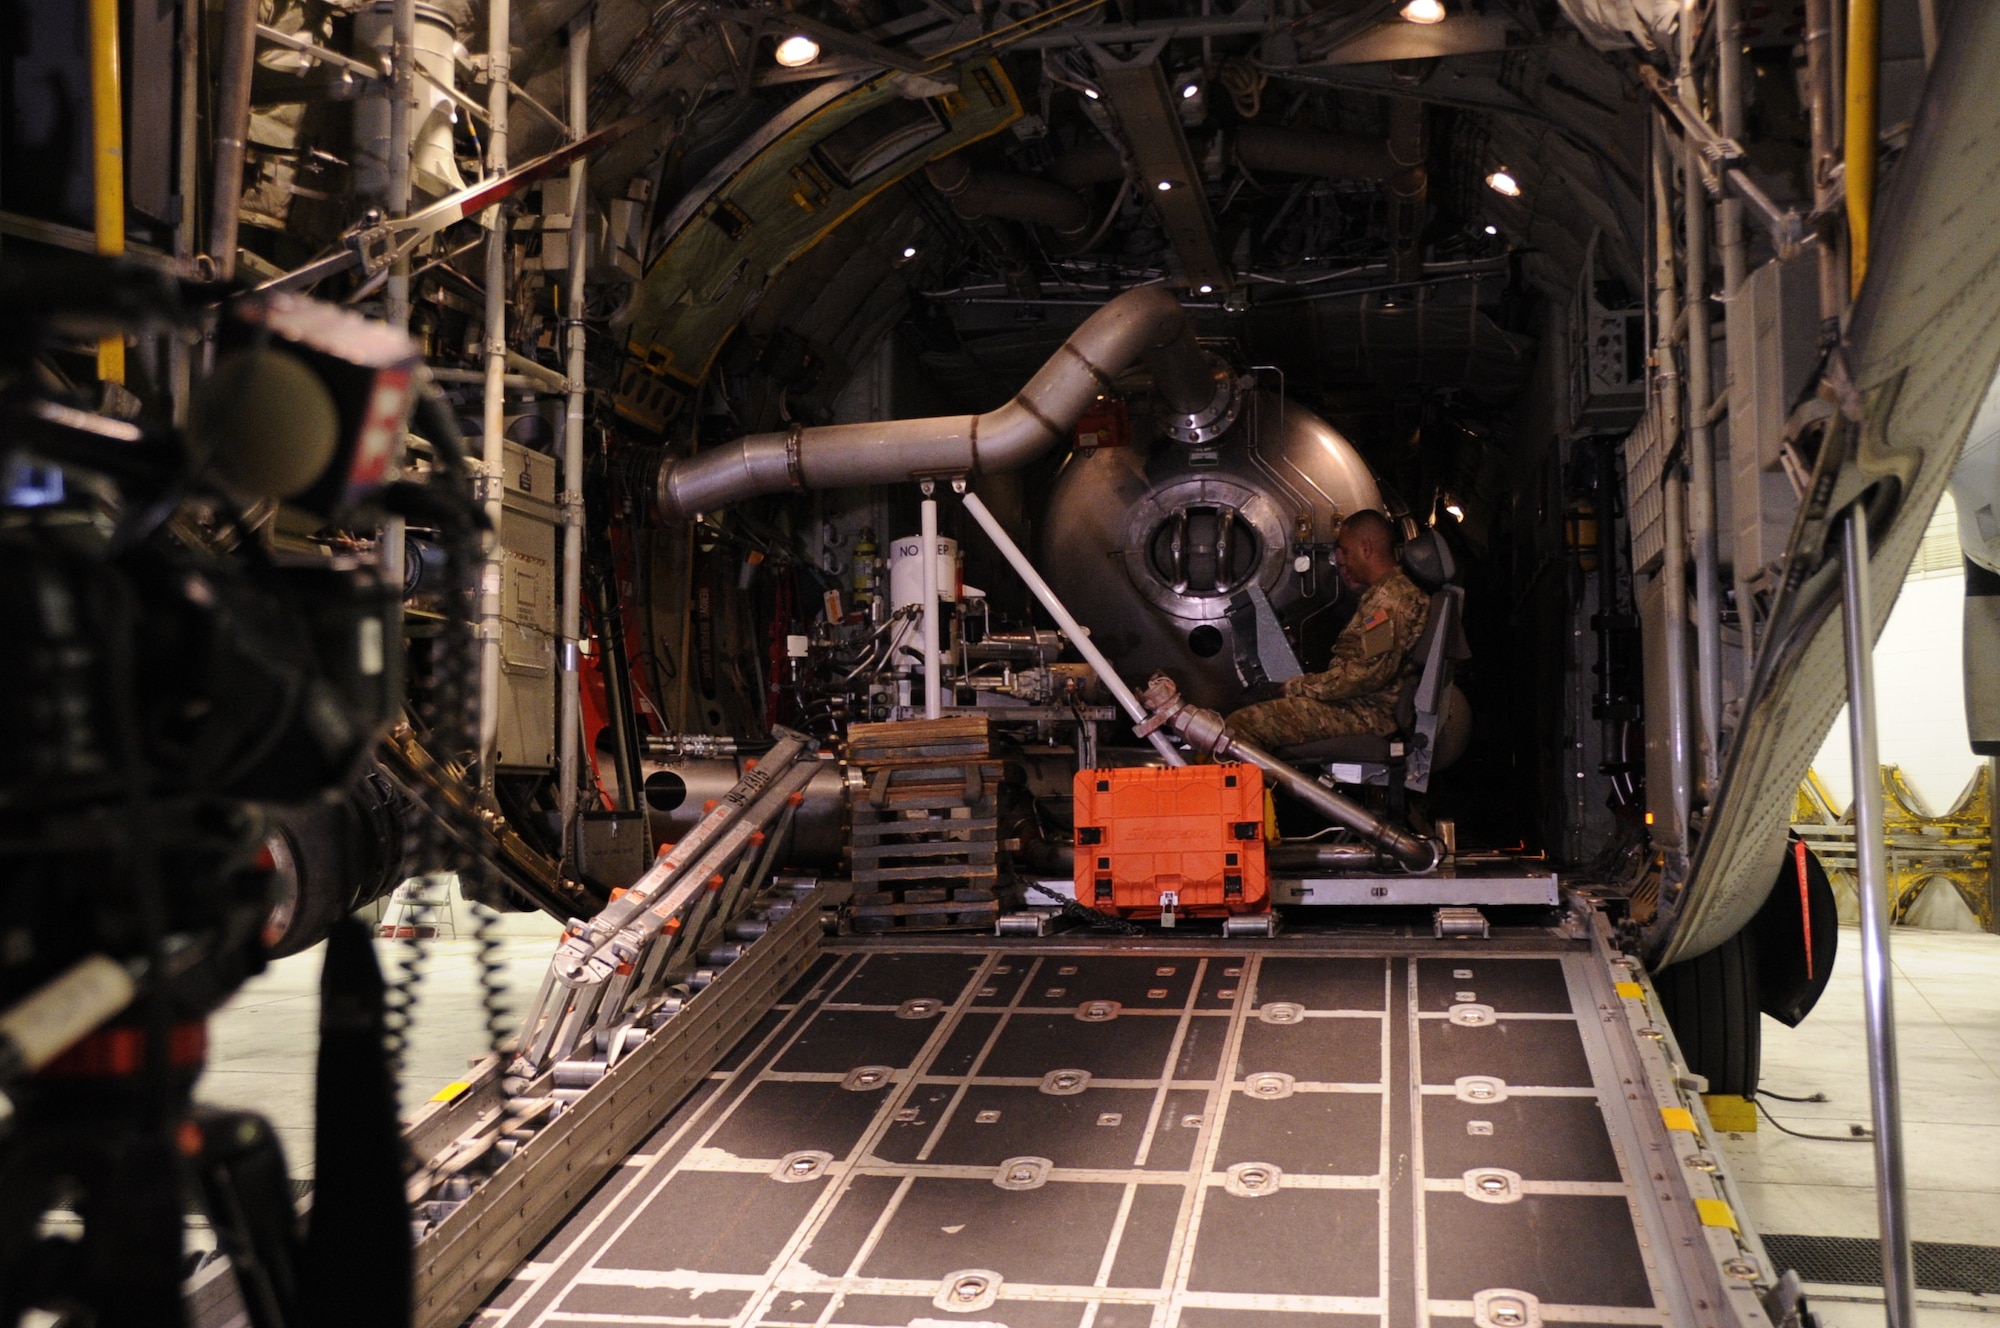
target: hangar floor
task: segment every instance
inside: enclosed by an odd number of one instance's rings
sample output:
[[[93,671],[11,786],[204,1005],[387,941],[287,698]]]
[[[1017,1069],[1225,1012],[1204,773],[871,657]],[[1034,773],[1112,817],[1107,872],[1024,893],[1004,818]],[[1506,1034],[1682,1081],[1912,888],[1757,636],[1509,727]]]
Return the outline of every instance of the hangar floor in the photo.
[[[1463,981],[1420,962],[1377,959],[1360,992],[1351,960],[1337,981],[1274,954],[1243,964],[1253,950],[1157,952],[1098,971],[1108,961],[986,948],[969,938],[946,952],[832,948],[814,976],[632,1165],[619,1174],[484,1317],[490,1322],[632,1321],[620,1293],[692,1282],[719,1295],[679,1312],[727,1320],[751,1300],[814,1323],[837,1291],[906,1323],[938,1313],[929,1298],[945,1273],[987,1269],[1018,1285],[1099,1287],[1098,1328],[1152,1302],[1129,1288],[1150,1284],[1192,1311],[1181,1322],[1254,1322],[1269,1293],[1300,1297],[1289,1309],[1376,1319],[1384,1290],[1420,1256],[1389,1218],[1390,1201],[1415,1205],[1414,1175],[1401,1177],[1403,1200],[1378,1201],[1379,1150],[1412,1137],[1412,1101],[1420,1106],[1431,1246],[1446,1252],[1427,1275],[1435,1313],[1449,1319],[1461,1290],[1526,1284],[1451,1266],[1485,1207],[1465,1199],[1461,1174],[1475,1162],[1519,1171],[1531,1202],[1552,1209],[1523,1256],[1560,1281],[1562,1236],[1594,1198],[1622,1212],[1616,1155],[1599,1119],[1521,1121],[1520,1138],[1566,1139],[1573,1147],[1443,1165],[1470,1120],[1509,1110],[1559,1115],[1588,1101],[1592,1073],[1553,960],[1524,960],[1474,983],[1515,994],[1499,1010],[1544,1017],[1507,1023],[1563,1041],[1534,1051],[1511,1081],[1555,1090],[1473,1111],[1455,1099],[1432,1040],[1453,1035],[1425,1004],[1431,985]],[[1895,936],[1913,1223],[1917,1240],[2000,1248],[2000,1016],[1990,999],[2000,975],[2000,938],[1901,930]],[[217,1019],[205,1099],[261,1108],[284,1134],[295,1177],[310,1174],[310,1083],[317,955],[275,964]],[[1864,1238],[1875,1231],[1870,1149],[1785,1135],[1766,1125],[1721,1141],[1761,1233]],[[1781,1125],[1841,1137],[1867,1117],[1857,963],[1842,963],[1821,1007],[1798,1031],[1765,1024],[1765,1087],[1792,1096],[1828,1095],[1825,1104],[1765,1102]],[[405,1104],[419,1103],[485,1049],[470,940],[432,945],[406,1073]],[[725,1210],[731,1177],[793,1153],[845,1155],[859,1145],[868,1164],[830,1182],[808,1156],[796,1213],[762,1206],[726,1239],[675,1244],[665,1268],[637,1234],[608,1240],[607,1221],[657,1233]],[[1054,1165],[1023,1229],[962,1240],[984,1210],[959,1192],[992,1185],[996,1163],[1039,1156]],[[1228,1230],[1244,1165],[1262,1162],[1309,1184],[1284,1191],[1303,1211],[1253,1233]],[[503,953],[516,1002],[534,991],[554,935],[543,918],[506,919]],[[1924,1328],[1991,1326],[1995,1296],[1924,1290]],[[1866,1328],[1882,1319],[1865,1286],[1812,1286],[1827,1328]],[[1258,1044],[1302,1032],[1336,1039],[1325,1051],[1354,1072],[1334,1082],[1283,1064],[1282,1043]],[[1603,1324],[1655,1321],[1644,1266],[1624,1222],[1632,1294],[1585,1319]],[[921,1071],[909,1093],[843,1089],[847,1070],[866,1061]],[[1293,1075],[1282,1099],[1216,1092],[1225,1063],[1235,1075]],[[736,1245],[773,1242],[788,1257],[770,1277],[735,1271]],[[1044,1073],[1089,1069],[1089,1098],[1042,1091]],[[1079,1001],[1119,1000],[1119,1019],[1098,1024],[1076,1019]],[[1262,1018],[1265,1006],[1289,1000],[1306,1015],[1295,1031]],[[898,1019],[904,1000],[942,1000],[933,1018]],[[806,1063],[831,1036],[842,1044],[838,1067]],[[1065,1063],[1012,1064],[1018,1043]],[[1181,1270],[1170,1282],[1133,1266],[1154,1260]],[[1446,1171],[1459,1194],[1430,1197]],[[1091,1121],[1065,1121],[1087,1099]],[[1430,1084],[1415,1096],[1382,1085]]]

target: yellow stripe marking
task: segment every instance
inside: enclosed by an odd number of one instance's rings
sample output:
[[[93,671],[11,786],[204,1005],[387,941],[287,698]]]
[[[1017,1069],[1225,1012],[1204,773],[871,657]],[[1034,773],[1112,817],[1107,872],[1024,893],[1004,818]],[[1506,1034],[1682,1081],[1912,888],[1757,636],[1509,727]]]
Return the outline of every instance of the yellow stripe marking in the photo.
[[[1740,1233],[1740,1228],[1731,1207],[1726,1201],[1718,1199],[1696,1199],[1695,1202],[1702,1225],[1713,1227],[1720,1227]]]
[[[1621,998],[1630,999],[1643,999],[1644,992],[1642,986],[1635,982],[1626,981],[1614,984],[1616,992]]]
[[[1687,1108],[1672,1107],[1661,1109],[1661,1116],[1668,1130],[1686,1131],[1691,1133],[1696,1132],[1697,1127],[1691,1112]]]
[[[468,1090],[470,1086],[469,1082],[459,1081],[448,1085],[432,1096],[429,1100],[433,1102],[447,1102],[453,1100]]]

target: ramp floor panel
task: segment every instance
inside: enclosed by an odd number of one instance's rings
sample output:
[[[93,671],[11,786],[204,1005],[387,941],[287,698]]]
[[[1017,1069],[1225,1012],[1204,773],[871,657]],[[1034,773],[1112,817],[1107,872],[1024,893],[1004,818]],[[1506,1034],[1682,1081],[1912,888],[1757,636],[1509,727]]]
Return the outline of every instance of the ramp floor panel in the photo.
[[[1484,1291],[1529,1292],[1542,1322],[1615,1326],[1671,1323],[1654,1233],[1633,1182],[1632,1147],[1605,1111],[1626,1097],[1582,980],[1588,952],[1516,956],[1258,952],[1194,942],[1175,949],[974,940],[950,946],[879,941],[828,952],[720,1070],[481,1313],[481,1324],[666,1324],[782,1328],[958,1324],[979,1328],[1217,1328],[1277,1322],[1288,1328],[1472,1328]]]

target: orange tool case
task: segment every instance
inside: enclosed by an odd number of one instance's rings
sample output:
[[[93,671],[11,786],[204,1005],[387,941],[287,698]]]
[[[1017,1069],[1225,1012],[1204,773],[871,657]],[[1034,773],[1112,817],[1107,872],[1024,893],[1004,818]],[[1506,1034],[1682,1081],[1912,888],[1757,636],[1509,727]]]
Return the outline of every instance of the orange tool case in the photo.
[[[1252,765],[1228,764],[1163,768],[1081,770],[1074,779],[1075,891],[1079,903],[1128,916],[1159,917],[1167,907],[1180,916],[1213,917],[1269,911],[1269,895],[1264,836],[1264,792],[1262,772]]]

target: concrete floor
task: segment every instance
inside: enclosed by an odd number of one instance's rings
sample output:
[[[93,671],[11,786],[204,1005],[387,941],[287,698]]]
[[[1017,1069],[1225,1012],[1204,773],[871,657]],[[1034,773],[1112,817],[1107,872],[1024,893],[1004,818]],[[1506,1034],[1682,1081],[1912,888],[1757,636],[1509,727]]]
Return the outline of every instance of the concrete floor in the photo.
[[[1911,1227],[1915,1240],[2000,1246],[2000,936],[1896,928],[1891,943]],[[1762,1101],[1779,1123],[1803,1133],[1849,1137],[1849,1126],[1870,1124],[1858,929],[1841,928],[1836,968],[1818,1008],[1795,1030],[1764,1020],[1762,1089],[1795,1097],[1825,1093],[1825,1104]],[[1755,1133],[1724,1135],[1723,1149],[1759,1232],[1874,1237],[1877,1233],[1872,1147],[1865,1142],[1829,1142],[1785,1136],[1766,1120]],[[1925,1292],[1918,1295],[1922,1328],[1991,1328],[2000,1321],[2000,1298]],[[1862,1288],[1807,1288],[1827,1328],[1874,1328],[1884,1322],[1879,1293],[1871,1299]]]
[[[312,1176],[314,1059],[317,1044],[318,988],[323,949],[317,948],[278,961],[246,985],[210,1022],[210,1065],[197,1088],[197,1098],[215,1104],[257,1110],[273,1123],[284,1145],[290,1174],[301,1179]],[[471,910],[461,902],[455,906],[456,935],[428,942],[402,1079],[402,1105],[407,1116],[440,1089],[460,1078],[468,1064],[488,1051]],[[539,987],[561,928],[544,914],[499,914],[494,928],[501,945],[510,1031]],[[398,941],[377,941],[377,953],[387,981],[396,982],[409,947]]]
[[[2000,1247],[2000,936],[1897,929],[1892,939],[1911,1212],[1915,1239]],[[247,986],[211,1023],[211,1065],[198,1092],[204,1100],[256,1108],[272,1119],[284,1141],[293,1176],[311,1176],[311,1080],[316,1031],[319,954],[315,951],[281,961]],[[1722,1144],[1758,1231],[1813,1235],[1875,1236],[1872,1149],[1864,1144],[1787,1137],[1765,1122],[1757,1132],[1724,1136]],[[1839,1136],[1869,1119],[1857,931],[1842,929],[1836,970],[1821,1004],[1797,1030],[1765,1021],[1763,1086],[1799,1098],[1823,1091],[1825,1104],[1765,1103],[1777,1120],[1796,1131]],[[403,1098],[406,1113],[453,1080],[486,1048],[469,911],[458,907],[459,937],[431,943],[407,1060]],[[557,926],[539,914],[504,916],[498,925],[513,1010],[532,999],[557,936]],[[2000,1328],[2000,1298],[1921,1292],[1921,1328]],[[1860,1287],[1808,1287],[1827,1328],[1875,1328],[1884,1321],[1879,1299]],[[402,945],[380,942],[381,957],[392,978]]]

